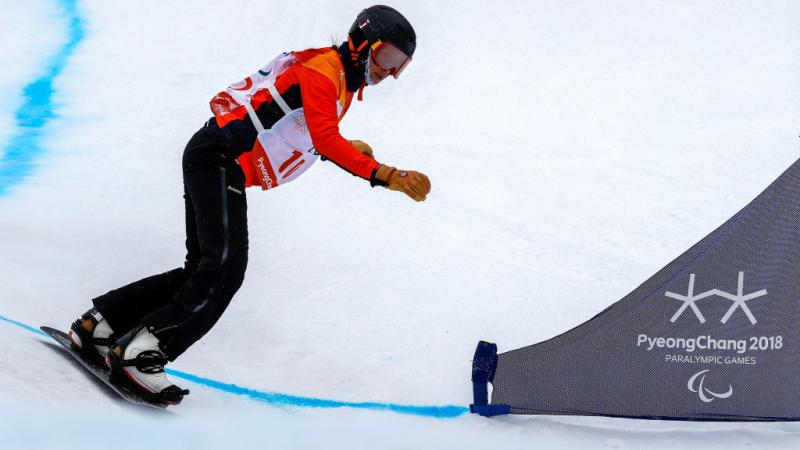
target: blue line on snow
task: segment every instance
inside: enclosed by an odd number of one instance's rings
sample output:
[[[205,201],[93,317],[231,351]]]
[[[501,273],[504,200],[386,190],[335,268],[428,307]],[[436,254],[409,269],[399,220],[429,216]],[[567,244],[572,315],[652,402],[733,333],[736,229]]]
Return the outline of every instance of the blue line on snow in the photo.
[[[193,375],[188,373],[168,368],[168,373],[173,376],[185,379],[192,382],[233,394],[246,396],[259,401],[275,405],[300,407],[331,408],[348,407],[362,409],[391,411],[406,414],[431,417],[446,418],[458,417],[468,411],[466,407],[452,405],[448,406],[422,406],[369,402],[347,402],[323,399],[296,396],[287,394],[263,392]]]
[[[32,332],[45,336],[49,337],[47,334],[40,330],[20,322],[7,318],[3,316],[0,316],[0,320],[3,321],[7,322],[25,329]]]
[[[454,405],[436,406],[403,405],[399,404],[371,402],[348,402],[297,396],[287,394],[264,392],[211,379],[172,369],[167,369],[168,374],[210,388],[232,394],[245,396],[254,400],[278,406],[308,407],[315,408],[334,408],[347,407],[359,409],[390,411],[398,413],[428,417],[441,418],[453,418],[458,417],[468,412],[468,408]],[[43,336],[48,336],[44,332],[25,324],[0,315],[0,320],[20,327]]]
[[[63,70],[68,59],[85,35],[84,22],[77,10],[77,0],[60,0],[59,2],[68,21],[68,40],[48,62],[43,75],[25,87],[23,91],[25,100],[15,115],[18,130],[12,136],[5,148],[0,163],[0,196],[7,195],[13,185],[21,183],[34,170],[34,158],[42,153],[41,140],[44,134],[43,129],[55,115],[52,99],[54,90],[53,85],[54,80]]]

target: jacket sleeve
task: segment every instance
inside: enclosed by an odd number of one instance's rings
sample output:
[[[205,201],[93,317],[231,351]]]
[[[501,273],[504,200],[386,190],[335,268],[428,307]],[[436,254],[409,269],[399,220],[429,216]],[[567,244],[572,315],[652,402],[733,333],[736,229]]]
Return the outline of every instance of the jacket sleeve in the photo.
[[[302,69],[299,74],[302,100],[308,130],[317,152],[352,174],[368,180],[377,170],[379,163],[363,154],[340,135],[338,124],[338,113],[337,109],[338,95],[336,88],[332,81],[323,75],[308,69]]]

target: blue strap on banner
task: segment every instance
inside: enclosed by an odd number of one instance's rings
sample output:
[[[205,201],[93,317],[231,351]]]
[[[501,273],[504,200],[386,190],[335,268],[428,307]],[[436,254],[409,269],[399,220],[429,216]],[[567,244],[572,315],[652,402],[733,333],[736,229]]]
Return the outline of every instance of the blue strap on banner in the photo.
[[[494,378],[498,360],[497,355],[497,348],[496,344],[480,341],[477,346],[473,360],[472,375],[474,403],[470,405],[470,411],[486,417],[498,415],[509,414],[511,408],[507,405],[490,405],[488,395],[488,383],[492,382]]]

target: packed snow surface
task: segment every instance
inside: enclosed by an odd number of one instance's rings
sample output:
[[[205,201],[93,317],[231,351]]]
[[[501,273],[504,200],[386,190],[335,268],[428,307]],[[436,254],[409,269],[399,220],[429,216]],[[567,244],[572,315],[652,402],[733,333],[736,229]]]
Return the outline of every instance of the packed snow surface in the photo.
[[[370,142],[380,162],[429,174],[434,190],[421,205],[396,192],[375,188],[322,161],[300,179],[270,192],[249,191],[250,261],[245,283],[216,328],[170,367],[176,370],[258,391],[342,402],[463,407],[471,403],[470,360],[477,340],[491,340],[505,351],[538,342],[580,324],[620,298],[745,205],[800,156],[800,3],[793,1],[406,1],[391,3],[411,20],[419,37],[415,59],[400,78],[367,88],[340,125],[343,136]],[[425,417],[374,409],[304,407],[266,402],[177,378],[193,393],[170,415],[146,415],[115,400],[78,370],[49,340],[19,325],[67,327],[99,295],[126,283],[182,265],[184,232],[180,159],[185,142],[210,116],[208,100],[226,86],[254,72],[280,52],[339,43],[364,4],[352,1],[144,1],[3,0],[0,33],[0,158],[24,135],[30,171],[12,172],[8,158],[0,159],[4,196],[0,196],[0,317],[0,433],[4,448],[87,448],[86,442],[118,448],[214,448],[259,446],[273,448],[693,448],[778,448],[800,443],[800,425],[666,422],[584,417]],[[39,128],[19,126],[31,82],[53,75],[48,118]],[[78,24],[82,33],[75,47],[64,53]]]

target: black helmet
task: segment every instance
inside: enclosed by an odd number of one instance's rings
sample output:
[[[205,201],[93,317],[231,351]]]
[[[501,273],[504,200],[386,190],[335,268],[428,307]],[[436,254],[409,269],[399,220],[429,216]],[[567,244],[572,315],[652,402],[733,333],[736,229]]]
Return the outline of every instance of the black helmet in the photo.
[[[405,17],[396,10],[388,6],[376,5],[363,10],[357,17],[348,34],[357,50],[362,44],[366,40],[370,47],[379,42],[389,41],[411,58],[416,48],[416,35],[412,26]]]
[[[416,48],[416,34],[413,28],[406,18],[393,8],[382,5],[375,5],[361,11],[348,32],[348,40],[341,45],[338,50],[344,64],[346,72],[347,89],[352,92],[363,88],[367,76],[368,66],[367,61],[373,49],[377,52],[374,56],[382,56],[381,60],[375,62],[387,62],[382,67],[390,70],[395,79],[409,62]]]

